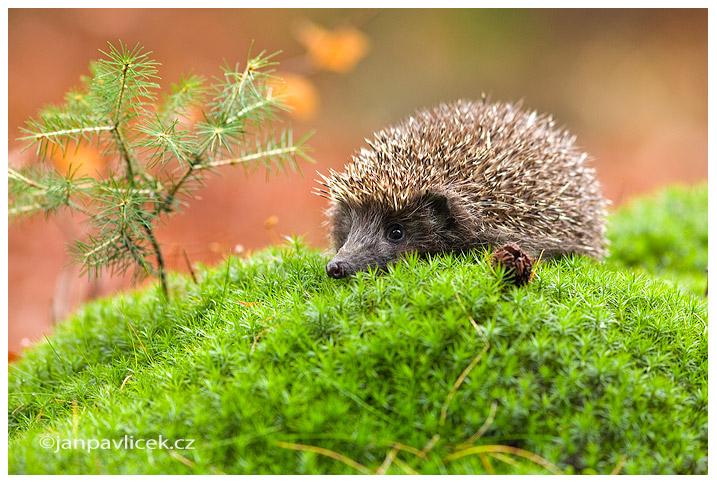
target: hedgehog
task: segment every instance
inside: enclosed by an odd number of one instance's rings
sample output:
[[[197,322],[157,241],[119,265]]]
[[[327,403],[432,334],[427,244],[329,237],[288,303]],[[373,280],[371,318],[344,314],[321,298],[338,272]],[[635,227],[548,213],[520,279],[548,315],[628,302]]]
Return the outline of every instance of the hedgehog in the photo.
[[[417,111],[415,115],[375,133],[372,140],[366,139],[367,146],[354,153],[341,174],[331,169],[327,175],[319,174],[317,193],[330,200],[327,213],[331,244],[336,253],[326,266],[327,275],[338,279],[372,268],[383,270],[408,252],[424,256],[448,252],[458,253],[515,243],[528,253],[545,258],[571,253],[600,258],[606,253],[605,218],[607,203],[587,154],[576,146],[574,137],[566,129],[557,127],[552,117],[524,109],[521,103],[492,102],[484,94],[479,101],[461,100]]]

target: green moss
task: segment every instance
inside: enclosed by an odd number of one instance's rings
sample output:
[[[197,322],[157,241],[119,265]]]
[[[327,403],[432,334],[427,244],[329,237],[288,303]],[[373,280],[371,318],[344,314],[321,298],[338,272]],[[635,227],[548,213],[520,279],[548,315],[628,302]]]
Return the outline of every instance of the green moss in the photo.
[[[231,258],[218,268],[203,268],[198,286],[175,274],[171,281],[174,297],[166,303],[157,287],[89,304],[9,368],[9,472],[15,473],[356,473],[386,469],[388,473],[568,473],[707,473],[707,301],[650,275],[619,268],[618,248],[629,241],[613,241],[613,256],[607,265],[572,256],[541,263],[533,283],[523,288],[506,287],[488,270],[485,254],[437,257],[426,261],[411,256],[384,275],[365,273],[346,281],[329,280],[324,273],[325,256],[298,243],[270,249],[245,259]],[[192,439],[192,449],[110,449],[78,450],[42,448],[43,441],[125,439]],[[612,232],[630,237],[618,224],[637,226],[638,222],[619,212]],[[682,243],[706,254],[706,249],[690,238]]]
[[[689,187],[676,186],[665,189],[651,196],[638,198],[612,215],[608,237],[611,242],[609,261],[618,267],[633,270],[640,270],[676,284],[682,289],[701,296],[705,293],[707,285],[708,197],[708,188],[706,182]]]

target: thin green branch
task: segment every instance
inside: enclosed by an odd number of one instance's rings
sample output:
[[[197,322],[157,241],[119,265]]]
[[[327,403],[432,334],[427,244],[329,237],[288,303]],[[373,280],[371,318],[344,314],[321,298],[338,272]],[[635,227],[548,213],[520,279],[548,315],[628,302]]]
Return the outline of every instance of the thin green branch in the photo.
[[[134,179],[133,156],[126,141],[116,124],[115,128],[112,132],[117,144],[118,149],[119,148],[121,157],[125,162],[128,176],[127,178],[131,185],[134,185]]]
[[[247,106],[239,111],[235,114],[226,119],[225,124],[230,124],[246,116],[250,113],[264,106],[270,105],[274,104],[274,100],[270,98],[264,98],[259,101],[253,104]]]
[[[24,176],[18,172],[8,167],[8,177],[14,179],[21,181],[29,185],[43,190],[47,190],[47,187]]]
[[[99,133],[105,131],[113,131],[117,127],[113,125],[104,125],[102,126],[96,126],[59,130],[48,132],[42,132],[32,135],[19,138],[21,140],[32,140],[37,141],[44,139],[48,141],[52,141],[51,138],[66,137],[71,137],[75,135],[89,133]]]
[[[236,100],[239,94],[243,89],[244,84],[246,80],[250,67],[250,63],[247,63],[244,72],[240,76],[239,83],[234,84],[233,88],[232,93],[227,103],[227,107],[231,108]],[[225,118],[225,124],[228,124],[228,118]],[[235,76],[236,76],[236,73],[230,73]],[[225,73],[225,77],[228,73]]]
[[[261,71],[261,70],[276,64],[276,62],[269,62],[270,59],[279,54],[279,51],[269,55],[265,55],[263,51],[259,55],[253,58],[249,57],[245,67],[241,74],[225,69],[225,77],[231,76],[240,81],[233,84],[229,98],[220,104],[224,107],[224,117],[222,118],[226,124],[230,124],[229,115],[234,105],[237,101],[239,97],[244,91],[245,87],[253,87],[249,81],[254,79],[255,74],[267,75]],[[238,116],[234,116],[236,119]]]
[[[157,265],[160,282],[163,292],[166,296],[168,294],[168,290],[166,272],[165,264],[163,254],[152,229],[151,224],[147,222],[144,227],[157,259]]]
[[[221,166],[241,164],[260,159],[293,155],[299,153],[301,147],[295,146],[288,146],[249,154],[235,158],[205,163],[199,166],[201,169],[216,168]]]
[[[108,239],[104,242],[91,250],[83,254],[83,258],[82,261],[83,265],[87,265],[88,260],[97,253],[112,244],[119,240],[121,234],[116,234],[116,235]]]
[[[8,209],[8,214],[14,216],[19,215],[30,212],[40,210],[43,208],[40,204],[35,203],[35,204],[17,207],[13,207]]]
[[[155,211],[155,215],[158,216],[163,213],[167,213],[171,211],[171,207],[179,190],[193,173],[194,174],[196,168],[201,162],[200,157],[195,157],[191,162],[178,182],[172,185],[172,186],[164,197],[162,201]]]
[[[73,202],[69,201],[68,202],[68,207],[89,217],[93,217],[94,215],[91,211],[87,210]]]
[[[118,126],[120,122],[120,118],[122,103],[125,91],[128,87],[127,82],[127,73],[129,66],[128,62],[124,62],[121,78],[120,85],[121,86],[117,100],[115,110],[114,116],[112,116],[113,121],[115,126]]]

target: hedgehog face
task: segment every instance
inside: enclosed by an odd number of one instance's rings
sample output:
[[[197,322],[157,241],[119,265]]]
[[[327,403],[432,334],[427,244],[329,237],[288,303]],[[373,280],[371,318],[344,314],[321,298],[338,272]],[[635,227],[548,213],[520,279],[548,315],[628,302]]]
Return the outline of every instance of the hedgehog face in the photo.
[[[446,236],[455,224],[446,196],[438,194],[428,194],[415,199],[399,210],[373,204],[367,204],[356,206],[340,202],[335,204],[330,211],[333,229],[332,238],[337,254],[326,266],[327,275],[336,278],[343,278],[355,273],[373,268],[385,271],[389,264],[407,253],[429,254],[444,251],[447,245]]]

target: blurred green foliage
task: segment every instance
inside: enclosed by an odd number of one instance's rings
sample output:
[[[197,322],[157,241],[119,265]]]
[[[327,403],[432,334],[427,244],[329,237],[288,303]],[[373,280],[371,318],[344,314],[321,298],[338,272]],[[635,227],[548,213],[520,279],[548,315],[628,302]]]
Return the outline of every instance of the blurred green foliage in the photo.
[[[664,189],[653,195],[639,198],[617,210],[610,218],[608,237],[611,243],[609,262],[620,268],[643,271],[659,278],[673,282],[682,289],[703,296],[707,288],[708,240],[708,183],[701,183],[688,188],[677,186]]]

